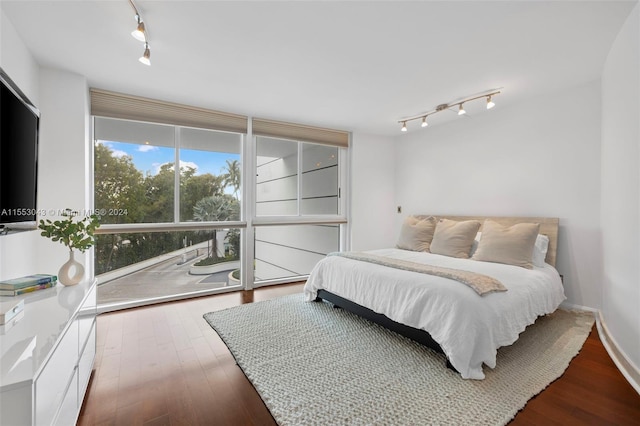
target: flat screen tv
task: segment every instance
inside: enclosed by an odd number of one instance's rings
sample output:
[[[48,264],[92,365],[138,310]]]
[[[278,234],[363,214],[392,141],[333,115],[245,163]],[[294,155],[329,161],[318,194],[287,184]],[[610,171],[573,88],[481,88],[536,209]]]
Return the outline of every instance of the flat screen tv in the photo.
[[[0,67],[0,236],[9,230],[28,229],[35,229],[37,225],[37,182],[39,126],[40,113]]]

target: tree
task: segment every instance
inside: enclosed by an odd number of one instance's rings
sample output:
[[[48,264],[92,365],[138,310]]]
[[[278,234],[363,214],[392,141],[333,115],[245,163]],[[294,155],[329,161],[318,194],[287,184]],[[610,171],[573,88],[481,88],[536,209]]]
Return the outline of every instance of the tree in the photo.
[[[231,186],[233,189],[233,194],[237,201],[239,199],[238,192],[240,188],[241,182],[241,176],[240,165],[238,160],[226,160],[226,165],[224,169],[226,172],[223,176],[223,183],[225,188]]]
[[[212,196],[206,197],[198,201],[194,207],[193,212],[193,216],[194,220],[204,222],[213,222],[220,221],[239,220],[239,203],[235,198],[226,194]],[[218,259],[217,242],[217,230],[213,229],[211,232],[212,247],[208,245],[208,257]]]
[[[142,173],[135,167],[130,156],[115,156],[113,151],[106,144],[96,143],[94,149],[95,160],[94,165],[95,207],[97,211],[103,210],[108,213],[100,216],[100,224],[113,223],[134,223],[140,221],[144,215],[145,198],[144,181]],[[118,262],[116,239],[120,237],[114,235],[96,235],[95,259],[96,275],[114,269],[114,264]],[[108,214],[115,211],[122,214]]]
[[[139,221],[143,213],[144,186],[142,173],[137,169],[128,155],[119,157],[114,156],[112,150],[104,144],[95,144],[94,180],[95,190],[95,208],[110,211],[122,211],[126,210],[126,214],[112,215],[102,215],[100,223],[133,223]]]
[[[193,209],[198,201],[208,196],[222,195],[224,190],[223,181],[224,176],[215,176],[209,173],[199,175],[195,175],[195,169],[188,167],[181,169],[180,192],[180,221],[187,221],[192,219]]]
[[[232,228],[227,233],[226,239],[229,244],[230,248],[230,255],[238,260],[240,257],[240,236],[241,236],[239,228]]]
[[[173,163],[166,163],[161,165],[157,174],[153,175],[147,174],[144,180],[145,193],[144,214],[144,218],[140,222],[155,223],[173,222],[174,216],[174,198],[175,176],[173,168]]]

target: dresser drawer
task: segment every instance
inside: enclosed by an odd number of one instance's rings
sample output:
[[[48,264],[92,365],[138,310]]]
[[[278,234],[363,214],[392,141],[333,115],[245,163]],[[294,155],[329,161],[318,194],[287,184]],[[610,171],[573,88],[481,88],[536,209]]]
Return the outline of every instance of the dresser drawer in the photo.
[[[78,358],[78,321],[73,321],[59,343],[57,347],[36,380],[35,387],[35,424],[40,425],[48,425],[52,423],[65,396],[71,377],[75,375]]]
[[[77,320],[79,324],[79,345],[78,350],[82,351],[89,335],[95,323],[94,323],[96,315],[96,288],[94,287],[89,293],[83,303],[78,313]]]
[[[79,385],[80,395],[83,395],[89,380],[90,375],[93,368],[96,351],[96,326],[94,320],[89,336],[83,349],[84,349],[80,356],[78,367]],[[82,400],[80,400],[78,404],[82,405]]]
[[[61,426],[68,426],[75,425],[77,419],[78,409],[78,377],[77,370],[76,370],[69,384],[58,412],[58,416],[54,424]]]

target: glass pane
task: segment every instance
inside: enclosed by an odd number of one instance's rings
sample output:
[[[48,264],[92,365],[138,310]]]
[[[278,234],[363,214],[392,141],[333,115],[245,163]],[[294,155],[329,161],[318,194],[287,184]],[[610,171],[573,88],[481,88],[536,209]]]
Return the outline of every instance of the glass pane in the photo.
[[[96,118],[95,123],[94,169],[95,201],[95,208],[101,212],[101,223],[146,223],[173,222],[174,200],[174,165],[175,155],[173,126],[169,126],[112,119]]]
[[[302,164],[301,187],[301,196],[300,209],[302,215],[325,214],[338,214],[338,148],[322,145],[307,143],[302,143]]]
[[[308,275],[317,262],[323,258],[329,253],[339,250],[340,227],[336,225],[289,225],[285,226],[274,226],[256,227],[255,232],[255,280],[260,281],[304,275]]]
[[[241,265],[240,229],[217,230],[103,235],[97,236],[97,243],[95,247],[95,270],[100,282],[98,289],[98,304],[108,304],[190,293],[240,285],[239,276]],[[212,252],[217,254],[213,260]]]
[[[241,160],[240,156],[242,135],[238,134],[190,128],[180,128],[180,221],[184,222],[199,221],[231,221],[240,220],[241,174]]]
[[[261,137],[257,137],[256,180],[256,216],[275,215],[298,215],[298,143],[293,141]]]

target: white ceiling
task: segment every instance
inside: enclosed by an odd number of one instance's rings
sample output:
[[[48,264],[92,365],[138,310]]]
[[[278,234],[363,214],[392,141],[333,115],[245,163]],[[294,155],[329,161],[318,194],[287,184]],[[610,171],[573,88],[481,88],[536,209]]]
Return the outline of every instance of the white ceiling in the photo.
[[[129,34],[136,26],[128,0],[92,1],[25,1],[1,0],[1,7],[41,66],[65,69],[88,77],[89,86],[254,116],[384,135],[398,135],[398,119],[434,109],[436,105],[502,86],[504,92],[495,99],[498,107],[529,97],[598,79],[610,46],[636,1],[556,1],[550,2],[498,1],[494,2],[474,1],[394,1],[382,2],[346,1],[287,2],[255,1],[136,1],[149,33],[152,67],[146,67],[137,61],[144,47]]]

